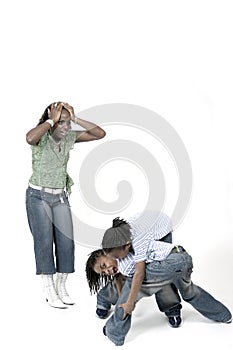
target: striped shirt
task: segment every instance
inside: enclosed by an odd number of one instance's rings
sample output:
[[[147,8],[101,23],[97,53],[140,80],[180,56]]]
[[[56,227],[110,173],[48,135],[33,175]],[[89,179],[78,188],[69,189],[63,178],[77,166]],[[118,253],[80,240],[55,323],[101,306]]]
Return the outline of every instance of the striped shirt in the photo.
[[[174,246],[173,244],[160,241],[158,240],[165,236],[170,232],[172,232],[172,223],[170,218],[165,214],[161,212],[151,211],[147,211],[142,213],[139,213],[127,220],[130,226],[132,245],[134,253],[130,253],[123,259],[118,259],[118,266],[121,273],[126,276],[132,276],[135,271],[135,264],[138,262],[144,261],[147,263],[157,260],[163,260],[167,257]]]

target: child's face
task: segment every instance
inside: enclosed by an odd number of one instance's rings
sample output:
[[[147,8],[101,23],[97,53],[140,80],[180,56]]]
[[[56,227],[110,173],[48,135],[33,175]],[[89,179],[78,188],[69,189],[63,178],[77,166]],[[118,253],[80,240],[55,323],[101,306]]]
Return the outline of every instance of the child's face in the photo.
[[[94,271],[99,274],[114,275],[118,273],[119,272],[118,267],[117,260],[105,255],[103,255],[96,259],[96,262],[94,266]]]
[[[123,249],[122,247],[120,248],[114,248],[106,255],[113,259],[121,259],[125,258],[128,254],[131,246],[131,244],[129,243],[125,245]]]

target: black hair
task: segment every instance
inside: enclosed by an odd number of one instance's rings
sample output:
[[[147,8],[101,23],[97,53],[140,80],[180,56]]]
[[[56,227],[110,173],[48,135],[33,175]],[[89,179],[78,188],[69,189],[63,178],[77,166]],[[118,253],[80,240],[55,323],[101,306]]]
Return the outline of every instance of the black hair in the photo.
[[[121,217],[117,217],[113,219],[112,227],[115,228],[115,227],[119,227],[123,225],[128,224],[126,220],[122,219],[119,218]]]
[[[94,294],[98,292],[100,288],[104,287],[108,281],[109,281],[113,280],[113,276],[103,274],[99,274],[94,271],[94,266],[98,258],[106,254],[104,252],[102,249],[98,249],[89,254],[89,256],[86,263],[86,267],[85,272],[86,270],[86,276],[90,291],[91,294]]]
[[[43,123],[47,120],[49,119],[48,111],[51,107],[52,104],[48,105],[50,106],[47,106],[40,119],[38,123],[38,125],[42,124]]]

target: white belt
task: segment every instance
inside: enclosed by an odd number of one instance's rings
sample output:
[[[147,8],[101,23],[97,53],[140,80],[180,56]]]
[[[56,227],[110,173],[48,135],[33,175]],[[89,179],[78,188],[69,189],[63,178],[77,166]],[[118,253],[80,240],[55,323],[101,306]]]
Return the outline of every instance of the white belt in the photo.
[[[34,189],[43,191],[48,193],[55,194],[60,194],[65,190],[63,189],[59,189],[59,188],[57,189],[49,188],[41,186],[34,185],[30,183],[29,182],[29,187],[33,188]]]

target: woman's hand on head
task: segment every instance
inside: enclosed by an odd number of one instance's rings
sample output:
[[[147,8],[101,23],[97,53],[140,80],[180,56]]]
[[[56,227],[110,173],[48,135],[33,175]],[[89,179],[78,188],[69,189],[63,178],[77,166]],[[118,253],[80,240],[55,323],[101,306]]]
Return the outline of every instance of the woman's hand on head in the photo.
[[[50,107],[49,109],[48,107],[48,113],[49,119],[52,119],[54,123],[57,123],[59,120],[61,116],[61,114],[62,108],[64,104],[62,102],[58,102],[56,103],[52,103]]]
[[[65,107],[66,109],[70,114],[71,119],[74,123],[75,117],[75,115],[73,107],[68,104],[69,103],[63,102],[64,109]]]

